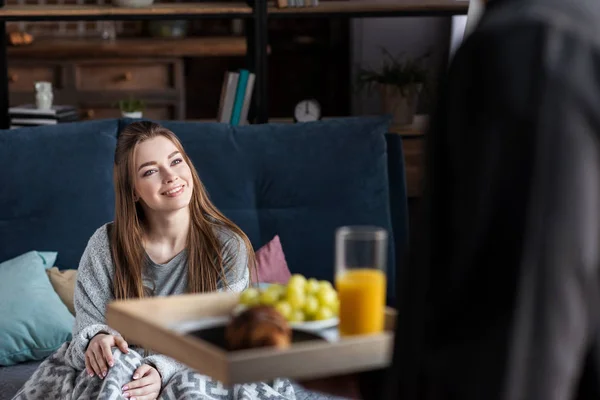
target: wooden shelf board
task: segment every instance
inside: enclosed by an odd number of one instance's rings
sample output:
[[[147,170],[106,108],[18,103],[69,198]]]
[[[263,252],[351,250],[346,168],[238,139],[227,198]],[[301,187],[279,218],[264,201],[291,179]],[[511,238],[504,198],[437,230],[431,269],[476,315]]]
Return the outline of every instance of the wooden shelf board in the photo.
[[[19,18],[23,20],[30,18],[53,18],[58,19],[62,17],[72,18],[83,17],[99,17],[116,16],[121,17],[130,16],[134,17],[155,16],[186,15],[190,16],[199,15],[221,15],[225,17],[229,14],[252,14],[252,9],[244,3],[224,3],[212,2],[210,3],[182,3],[156,4],[146,7],[118,7],[111,5],[8,5],[0,8],[0,18]]]
[[[151,57],[155,56],[166,57],[197,57],[220,56],[245,56],[247,51],[247,45],[245,37],[191,37],[182,39],[118,38],[113,42],[100,39],[65,39],[61,38],[43,39],[37,39],[30,45],[8,47],[7,51],[8,57],[31,58],[64,58],[97,56],[102,57],[119,57],[124,56]]]
[[[361,1],[335,1],[321,2],[318,6],[312,7],[293,7],[279,8],[274,6],[269,8],[269,12],[275,14],[327,14],[338,13],[342,14],[365,13],[380,13],[390,12],[390,13],[427,11],[436,12],[454,12],[460,14],[467,14],[469,2],[465,0],[369,0],[363,0]]]

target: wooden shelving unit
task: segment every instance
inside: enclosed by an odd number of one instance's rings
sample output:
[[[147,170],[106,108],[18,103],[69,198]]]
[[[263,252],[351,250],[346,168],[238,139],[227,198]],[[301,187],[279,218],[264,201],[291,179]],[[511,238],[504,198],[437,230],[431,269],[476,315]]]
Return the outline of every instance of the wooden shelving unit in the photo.
[[[83,38],[79,39],[58,38],[54,39],[38,39],[30,45],[25,46],[9,47],[7,53],[9,57],[13,56],[22,59],[52,58],[85,57],[93,56],[106,57],[129,57],[133,56],[142,57],[159,55],[163,56],[184,57],[243,56],[247,54],[247,43],[244,37],[190,37],[177,40],[177,45],[168,40],[158,41],[154,39],[138,38],[121,38],[113,42],[100,39]]]
[[[213,2],[211,3],[181,3],[159,4],[141,8],[116,7],[111,5],[8,5],[0,8],[0,19],[7,21],[12,20],[16,21],[39,20],[74,20],[97,19],[148,19],[152,18],[171,19],[185,17],[244,17],[250,17],[254,10],[243,3],[223,3]]]
[[[460,14],[466,14],[469,2],[466,0],[409,0],[393,2],[388,1],[366,0],[361,1],[333,1],[323,2],[317,7],[296,7],[278,8],[274,6],[269,7],[269,15],[273,17],[288,16],[327,16],[334,15],[338,16],[343,15],[354,17],[392,16],[396,14],[403,15],[414,14],[418,15],[445,14],[451,15]]]
[[[273,1],[254,0],[251,7],[245,2],[227,3],[217,2],[156,4],[148,7],[138,8],[125,8],[106,5],[5,5],[4,0],[0,0],[0,78],[0,120],[0,129],[9,127],[9,116],[7,56],[22,50],[12,49],[7,51],[6,28],[7,21],[141,20],[159,19],[163,20],[215,18],[243,18],[248,22],[245,36],[248,64],[247,68],[256,74],[255,89],[251,114],[255,123],[264,123],[269,120],[267,90],[268,18],[303,17],[309,18],[322,17],[355,18],[417,16],[441,16],[464,15],[468,10],[468,0],[401,0],[393,2],[389,0],[337,1],[321,2],[319,6],[302,8],[276,8]],[[114,52],[117,57],[122,48],[108,45],[103,51]],[[213,51],[216,56],[220,50],[218,45],[209,46],[199,51]],[[159,46],[158,49],[168,55],[179,50]],[[240,46],[239,42],[231,46]],[[68,51],[65,46],[62,51]]]

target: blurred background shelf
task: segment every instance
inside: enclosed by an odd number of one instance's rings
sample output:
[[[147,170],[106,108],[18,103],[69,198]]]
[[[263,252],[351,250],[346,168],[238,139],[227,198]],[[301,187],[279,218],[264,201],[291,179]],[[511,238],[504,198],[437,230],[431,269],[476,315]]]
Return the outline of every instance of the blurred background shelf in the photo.
[[[158,40],[154,38],[120,38],[114,41],[109,41],[101,39],[83,38],[42,38],[27,46],[9,47],[7,53],[9,57],[28,58],[41,58],[84,57],[94,56],[105,57],[157,56],[194,57],[243,56],[247,55],[247,43],[244,37],[222,36],[224,37],[192,37],[173,40]]]
[[[273,6],[269,7],[269,15],[273,17],[292,16],[296,17],[305,16],[337,16],[360,17],[385,17],[418,15],[423,16],[466,14],[469,2],[466,0],[402,0],[398,1],[388,0],[338,1],[334,1],[320,2],[318,6],[314,7],[292,7],[280,8]]]
[[[363,64],[370,56],[372,44],[384,40],[382,35],[367,34],[368,17],[377,27],[399,25],[397,19],[376,17],[428,16],[427,23],[438,25],[433,29],[410,30],[413,46],[420,48],[445,34],[448,16],[467,14],[468,0],[321,0],[318,7],[276,8],[273,1],[214,1],[158,2],[150,7],[134,8],[115,7],[106,0],[85,0],[85,4],[72,4],[77,0],[25,0],[0,0],[0,20],[0,27],[33,34],[34,43],[28,46],[4,48],[5,54],[0,50],[0,74],[7,78],[2,88],[11,98],[0,96],[0,110],[31,98],[34,80],[47,80],[54,84],[57,102],[79,101],[85,82],[105,82],[111,93],[101,97],[103,104],[79,104],[89,119],[113,115],[113,98],[134,95],[146,96],[152,107],[149,117],[188,118],[209,118],[215,116],[224,72],[245,68],[257,74],[251,113],[253,123],[264,123],[275,117],[290,117],[297,102],[307,98],[315,98],[320,102],[325,116],[344,115],[361,115],[370,110],[357,102],[353,86],[354,64]],[[148,28],[150,24],[167,23],[187,26],[185,37],[164,39]],[[117,25],[117,41],[101,40],[104,24]],[[444,45],[436,45],[431,66],[434,70],[448,58],[439,51]],[[164,104],[156,104],[161,92],[170,100]],[[407,18],[406,27],[416,25],[419,19]],[[157,78],[153,91],[146,85]],[[99,93],[100,86],[93,88],[93,94]],[[95,58],[99,68],[90,66]],[[87,103],[98,100],[88,97]]]
[[[199,16],[224,18],[243,17],[252,17],[252,8],[242,2],[236,3],[213,2],[207,3],[202,3],[179,3],[157,4],[146,7],[116,7],[112,5],[9,5],[0,8],[0,19],[8,21],[49,20],[69,20],[124,19],[148,19],[152,18],[169,19],[176,19],[184,17],[195,17]]]

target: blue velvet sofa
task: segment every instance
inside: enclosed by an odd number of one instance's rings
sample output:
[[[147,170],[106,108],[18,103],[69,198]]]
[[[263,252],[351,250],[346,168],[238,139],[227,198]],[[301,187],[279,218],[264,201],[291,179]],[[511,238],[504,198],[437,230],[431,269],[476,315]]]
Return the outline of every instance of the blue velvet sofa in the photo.
[[[393,303],[396,265],[400,264],[406,247],[408,226],[404,165],[401,138],[387,132],[390,120],[385,117],[351,117],[301,124],[271,124],[234,127],[225,124],[161,121],[180,138],[216,206],[245,231],[256,250],[278,234],[291,272],[322,279],[333,280],[334,230],[341,225],[368,224],[381,226],[389,230],[388,299]],[[112,166],[117,133],[132,120],[114,119],[73,123],[0,132],[0,170],[2,174],[0,196],[0,263],[32,250],[58,252],[55,265],[62,269],[76,268],[89,238],[98,227],[113,219],[114,201]],[[7,398],[27,379],[37,364],[31,362],[9,367],[0,367],[0,399]]]

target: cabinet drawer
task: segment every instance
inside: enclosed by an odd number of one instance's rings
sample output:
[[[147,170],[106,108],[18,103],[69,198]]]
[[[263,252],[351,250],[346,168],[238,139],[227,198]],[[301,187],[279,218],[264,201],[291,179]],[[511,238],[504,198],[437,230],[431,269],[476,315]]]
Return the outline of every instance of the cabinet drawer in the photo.
[[[156,62],[150,63],[105,63],[83,64],[77,66],[76,71],[76,87],[80,90],[100,91],[117,90],[156,90],[174,88],[174,72],[173,64]]]
[[[34,85],[36,81],[45,81],[52,82],[53,88],[61,88],[61,67],[57,65],[55,66],[48,65],[44,66],[35,65],[27,66],[12,66],[8,65],[8,72],[9,90],[14,91],[26,91],[35,92]]]
[[[408,197],[418,197],[422,195],[424,171],[425,166],[424,141],[424,137],[403,138],[403,145],[405,164]]]
[[[81,106],[81,120],[87,120],[102,119],[121,118],[121,113],[118,107],[100,106]],[[170,120],[175,119],[174,107],[167,105],[153,105],[146,108],[143,113],[143,117],[146,118],[156,120]]]

